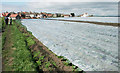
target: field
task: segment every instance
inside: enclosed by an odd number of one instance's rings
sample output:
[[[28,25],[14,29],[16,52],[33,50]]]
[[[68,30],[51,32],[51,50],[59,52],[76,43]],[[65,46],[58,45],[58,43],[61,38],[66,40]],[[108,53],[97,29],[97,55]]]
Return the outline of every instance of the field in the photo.
[[[21,24],[21,21],[15,20],[12,25],[5,25],[5,27],[3,27],[3,31],[4,30],[2,34],[2,56],[3,62],[2,60],[3,71],[32,71],[36,72],[47,71],[56,71],[54,72],[60,71],[64,71],[62,72],[69,71],[79,72],[78,71],[84,72],[81,69],[71,63],[69,60],[62,56],[58,56],[52,52],[37,39],[34,37],[30,31],[27,31],[27,28]]]
[[[32,19],[30,20],[23,20],[22,23],[26,26],[28,30],[32,32],[34,36],[38,39],[51,50],[51,51],[60,56],[63,56],[70,60],[70,62],[71,62],[76,65],[80,68],[86,71],[100,70],[101,71],[108,70],[114,71],[112,70],[117,70],[118,66],[118,46],[117,48],[118,42],[118,37],[117,39],[118,33],[118,27],[108,26],[99,25],[87,23],[74,22],[49,20]]]

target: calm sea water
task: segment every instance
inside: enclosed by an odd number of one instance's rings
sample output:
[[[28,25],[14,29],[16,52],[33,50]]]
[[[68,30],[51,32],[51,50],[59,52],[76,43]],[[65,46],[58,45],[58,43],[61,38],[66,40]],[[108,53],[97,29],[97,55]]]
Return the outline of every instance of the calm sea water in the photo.
[[[27,20],[22,20],[23,25],[25,25],[29,31],[31,31],[35,37],[45,45],[52,51],[56,54],[60,56],[64,56],[69,59],[72,63],[76,65],[80,68],[86,71],[114,71],[118,70],[118,27],[107,26],[91,24],[87,23],[68,22],[60,21],[45,20],[37,19],[29,19]]]

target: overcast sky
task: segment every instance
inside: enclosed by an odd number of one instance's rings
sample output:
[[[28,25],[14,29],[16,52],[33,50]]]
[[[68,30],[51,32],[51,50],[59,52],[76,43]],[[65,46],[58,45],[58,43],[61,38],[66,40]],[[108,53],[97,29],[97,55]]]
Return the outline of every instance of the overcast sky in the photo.
[[[2,2],[116,2],[120,1],[120,0],[2,0]]]
[[[107,16],[106,15],[116,16],[118,12],[118,3],[116,3],[120,0],[18,0],[20,1],[14,0],[2,0],[2,12],[7,11],[16,11],[14,12],[23,11],[29,11],[42,12],[40,11],[44,12],[42,11],[46,12],[59,13],[65,13],[67,14],[73,12],[78,15],[86,12],[90,14],[97,15]],[[1,2],[0,4],[1,6]]]

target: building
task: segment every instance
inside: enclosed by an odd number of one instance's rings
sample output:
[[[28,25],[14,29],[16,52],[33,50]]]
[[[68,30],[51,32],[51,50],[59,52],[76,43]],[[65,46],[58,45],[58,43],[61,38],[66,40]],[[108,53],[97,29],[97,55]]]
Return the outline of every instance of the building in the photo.
[[[63,16],[65,17],[69,17],[71,16],[67,14],[65,15]]]
[[[56,18],[57,16],[57,14],[53,14],[53,17]]]
[[[20,17],[19,13],[16,17],[16,19],[21,19],[21,15]]]
[[[32,13],[31,15],[30,13],[30,17],[33,18],[36,16]]]
[[[36,18],[38,18],[36,19],[42,18],[42,14],[37,14]]]
[[[15,20],[18,14],[11,14],[10,17],[14,20]]]
[[[2,16],[5,17],[10,13],[2,13]]]
[[[82,17],[89,17],[88,13],[85,13],[80,16]]]

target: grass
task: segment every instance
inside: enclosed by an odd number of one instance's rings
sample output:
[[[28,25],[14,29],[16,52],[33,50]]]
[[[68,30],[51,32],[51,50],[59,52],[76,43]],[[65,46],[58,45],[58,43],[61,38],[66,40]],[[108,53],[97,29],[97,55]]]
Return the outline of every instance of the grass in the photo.
[[[12,23],[14,24],[10,27],[9,28],[11,28],[11,33],[8,34],[11,34],[10,38],[11,38],[10,42],[11,40],[13,42],[11,47],[9,48],[15,48],[10,54],[10,50],[12,49],[7,50],[3,50],[3,56],[5,56],[10,59],[12,59],[12,65],[9,65],[9,60],[6,59],[5,63],[6,65],[6,69],[4,70],[17,71],[36,71],[36,65],[33,60],[32,57],[31,53],[30,52],[27,48],[27,45],[26,44],[24,35],[20,32],[18,28],[17,28],[15,23]],[[5,41],[6,33],[6,32],[10,31],[8,29],[7,31],[8,27],[6,30],[3,34],[3,43]],[[33,42],[31,43],[30,44],[31,40],[32,39],[29,40],[28,38],[29,45],[33,44]],[[4,43],[3,44],[4,46]]]
[[[45,65],[46,68],[50,68],[49,67],[51,63],[50,62],[46,62]]]
[[[53,61],[52,60],[52,64],[57,67],[56,63]]]
[[[39,56],[40,52],[34,52],[33,57],[35,59]]]
[[[2,30],[2,18],[0,18],[0,30]]]
[[[26,39],[27,43],[28,47],[29,47],[34,44],[35,44],[35,41],[30,37],[29,37]]]
[[[20,70],[25,71],[34,71],[36,66],[35,65],[32,61],[32,57],[30,52],[27,48],[25,41],[24,42],[25,39],[22,33],[18,30],[16,26],[12,26],[13,31],[12,29],[13,34],[12,38],[14,39],[12,39],[14,43],[14,47],[17,48],[13,54],[13,57],[17,58],[15,59],[13,65],[14,65],[13,69],[14,68],[18,71],[22,71]]]

